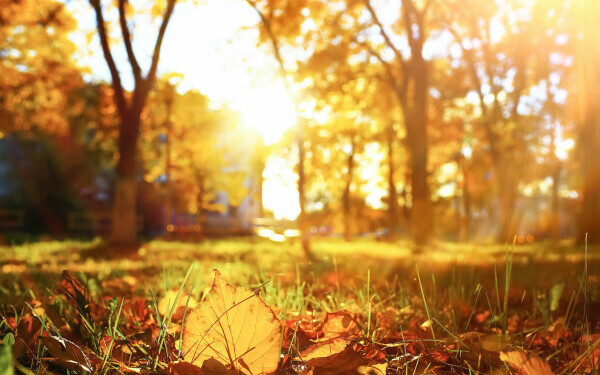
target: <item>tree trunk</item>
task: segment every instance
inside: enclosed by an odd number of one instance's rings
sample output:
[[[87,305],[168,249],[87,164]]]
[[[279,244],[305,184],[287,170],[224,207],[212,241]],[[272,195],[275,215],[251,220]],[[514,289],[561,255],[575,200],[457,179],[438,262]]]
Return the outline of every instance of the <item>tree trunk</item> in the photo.
[[[576,18],[580,20],[576,31],[580,33],[582,37],[576,39],[576,77],[577,91],[575,95],[577,102],[577,120],[584,185],[582,191],[582,206],[578,237],[579,242],[584,242],[587,233],[589,242],[600,243],[600,175],[600,159],[597,152],[600,148],[600,87],[598,83],[600,79],[600,55],[597,44],[597,20],[600,13],[600,5],[592,0],[576,5]]]
[[[469,191],[470,179],[468,168],[468,161],[465,157],[461,157],[460,165],[462,170],[463,179],[462,196],[462,214],[460,220],[460,227],[459,240],[463,241],[467,240],[469,236],[469,232],[471,216],[471,199]]]
[[[412,235],[414,240],[417,245],[423,245],[428,243],[431,237],[432,229],[431,209],[429,188],[427,180],[427,174],[426,165],[427,161],[426,152],[426,146],[421,145],[414,148],[411,157],[411,163],[412,175],[411,180],[412,204],[411,215]]]
[[[200,175],[197,177],[198,191],[196,198],[198,207],[197,210],[197,215],[196,224],[198,227],[198,239],[202,239],[204,236],[204,226],[205,222],[204,211],[204,201],[205,197],[204,178]]]
[[[164,218],[165,232],[168,236],[171,223],[173,206],[172,200],[171,177],[171,171],[172,167],[171,158],[172,134],[172,125],[170,120],[172,109],[173,99],[172,97],[167,100],[166,107],[167,105],[167,112],[165,120],[165,130],[166,134],[165,147],[165,195]]]
[[[298,218],[301,240],[302,249],[307,256],[311,257],[310,242],[310,235],[306,212],[305,203],[305,154],[304,137],[302,124],[300,127],[297,140],[298,150],[298,180],[297,185],[299,197],[299,201],[300,213]]]
[[[412,199],[411,221],[413,238],[417,245],[427,244],[431,238],[432,230],[432,218],[430,194],[428,182],[427,162],[428,158],[427,111],[428,80],[427,75],[427,64],[420,53],[413,57],[414,81],[414,94],[412,106],[404,114],[408,113],[407,124],[408,147],[411,152],[412,183],[411,187]]]
[[[352,140],[351,146],[351,150],[347,157],[347,168],[348,168],[346,185],[343,196],[343,204],[344,226],[344,237],[346,241],[351,241],[352,237],[351,223],[352,219],[351,214],[351,199],[350,188],[351,188],[354,166],[355,162],[354,161],[354,140]]]
[[[119,143],[119,151],[118,172],[115,191],[112,226],[112,231],[110,241],[112,246],[129,248],[137,246],[137,184],[135,176],[137,162],[137,141],[139,130],[140,117],[138,111],[128,111],[121,124]]]
[[[408,187],[412,185],[411,179],[411,175],[410,171],[406,171],[404,177],[404,182],[403,187],[401,191],[401,196],[404,203],[402,209],[402,220],[403,226],[408,227],[408,223],[410,223],[411,212],[411,208],[412,200],[409,205],[408,192]]]
[[[261,169],[260,167],[257,173],[257,199],[258,213],[258,217],[264,217],[264,211],[263,190],[264,179],[263,174],[264,170],[264,166],[263,165]]]
[[[134,178],[126,176],[119,176],[116,182],[113,217],[112,222],[111,244],[117,247],[129,247],[137,245],[137,221],[136,216],[137,184]]]
[[[559,202],[559,194],[558,196],[560,182],[561,166],[561,162],[555,153],[556,145],[555,129],[553,128],[551,132],[551,150],[550,154],[553,184],[552,184],[550,208],[550,238],[554,241],[558,241],[560,236]]]
[[[397,238],[398,222],[397,210],[398,202],[397,192],[394,180],[395,165],[394,160],[394,141],[395,135],[393,125],[393,123],[390,123],[386,131],[388,158],[388,200],[389,240],[393,241]]]
[[[510,166],[505,162],[498,165],[497,171],[499,191],[500,226],[498,232],[498,236],[497,240],[502,243],[512,243],[515,235],[517,235],[517,226],[515,222],[515,207],[517,198],[516,183],[514,173],[514,171],[511,171]]]

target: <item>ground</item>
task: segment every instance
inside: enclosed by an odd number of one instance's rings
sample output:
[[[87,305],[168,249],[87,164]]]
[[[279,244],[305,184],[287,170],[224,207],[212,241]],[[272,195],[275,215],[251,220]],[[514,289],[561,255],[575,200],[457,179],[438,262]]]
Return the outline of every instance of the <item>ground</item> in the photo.
[[[316,260],[307,261],[298,242],[275,243],[254,238],[186,243],[154,241],[144,244],[135,255],[124,258],[104,257],[102,242],[42,242],[0,249],[0,334],[3,344],[0,351],[0,375],[4,357],[20,372],[80,373],[89,370],[100,373],[135,372],[191,373],[182,349],[181,328],[186,332],[185,315],[210,295],[216,268],[226,283],[256,292],[284,326],[276,354],[275,369],[280,374],[399,373],[591,373],[600,369],[600,250],[540,243],[511,246],[436,243],[416,253],[408,242],[389,243],[366,240],[351,242],[319,238],[312,243]],[[255,373],[241,360],[229,356],[220,372],[230,371],[234,367],[244,373]],[[244,321],[239,332],[255,332],[258,328]],[[178,305],[170,309],[171,301],[178,299]],[[215,373],[196,368],[197,373]],[[63,336],[68,344],[56,341]]]

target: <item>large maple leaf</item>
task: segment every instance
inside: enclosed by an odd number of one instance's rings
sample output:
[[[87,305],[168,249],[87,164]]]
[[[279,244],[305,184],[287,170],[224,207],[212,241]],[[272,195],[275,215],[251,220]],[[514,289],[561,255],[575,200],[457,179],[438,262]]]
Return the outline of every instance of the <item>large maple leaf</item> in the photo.
[[[273,372],[277,369],[280,353],[281,324],[271,309],[254,293],[245,289],[229,285],[223,281],[219,272],[215,269],[215,277],[213,285],[205,300],[198,305],[186,318],[183,334],[183,343],[182,347],[185,361],[201,366],[209,359],[214,359],[231,368],[245,371],[251,374],[265,374]]]

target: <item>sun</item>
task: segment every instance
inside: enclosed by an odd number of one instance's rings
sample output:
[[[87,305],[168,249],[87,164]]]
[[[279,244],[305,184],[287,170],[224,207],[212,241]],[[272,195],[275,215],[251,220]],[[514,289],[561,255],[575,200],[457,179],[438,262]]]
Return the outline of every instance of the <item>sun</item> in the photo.
[[[239,100],[234,107],[241,115],[243,126],[256,130],[261,136],[266,145],[271,145],[280,141],[285,132],[296,125],[296,114],[295,107],[284,86],[274,83],[255,87],[245,95],[238,97]],[[275,218],[280,219],[294,220],[299,214],[298,194],[296,184],[297,177],[294,171],[294,166],[291,161],[276,155],[272,155],[267,158],[263,176],[263,203],[265,209],[272,212]]]
[[[296,113],[294,105],[283,85],[274,84],[269,86],[259,87],[249,91],[236,106],[242,117],[242,122],[244,126],[254,129],[261,135],[265,144],[268,145],[278,142],[286,131],[291,128],[296,124]]]

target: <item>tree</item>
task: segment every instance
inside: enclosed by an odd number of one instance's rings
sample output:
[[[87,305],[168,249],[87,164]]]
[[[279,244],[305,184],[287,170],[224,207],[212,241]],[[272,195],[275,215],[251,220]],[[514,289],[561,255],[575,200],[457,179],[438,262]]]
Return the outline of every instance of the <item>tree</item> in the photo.
[[[74,62],[73,55],[76,50],[74,43],[69,38],[69,34],[76,26],[76,22],[72,15],[67,11],[63,2],[52,0],[26,0],[18,1],[0,0],[0,132],[26,131],[35,134],[43,133],[58,135],[68,134],[69,129],[65,113],[68,109],[68,96],[82,85],[81,72]]]
[[[147,182],[160,186],[165,195],[165,208],[171,212],[184,213],[194,213],[198,215],[198,225],[202,226],[202,216],[204,212],[215,211],[223,212],[228,207],[214,202],[219,194],[226,193],[230,206],[238,206],[248,194],[245,184],[250,174],[254,173],[252,164],[253,160],[248,158],[247,151],[253,147],[258,135],[239,127],[239,118],[227,108],[213,108],[208,98],[197,91],[193,90],[178,94],[167,77],[158,81],[155,89],[148,98],[148,104],[142,114],[141,152],[143,156],[144,178]],[[164,224],[169,225],[170,215]]]
[[[246,0],[249,5],[253,8],[259,17],[261,28],[267,41],[272,46],[272,52],[277,62],[280,74],[289,96],[293,98],[296,109],[298,111],[299,100],[291,89],[288,79],[292,78],[291,73],[286,67],[281,50],[281,36],[274,27],[275,10],[278,5],[291,12],[285,12],[285,15],[299,16],[301,12],[295,13],[295,11],[301,10],[303,5],[301,1],[293,2],[283,1],[279,4],[268,4],[267,11],[262,9],[266,4],[260,4],[257,0]],[[300,213],[298,219],[301,236],[302,247],[306,255],[310,255],[310,236],[307,219],[306,210],[306,150],[304,130],[306,126],[303,119],[298,116],[296,122],[297,129],[296,140],[298,151],[298,164],[297,166],[298,178],[297,186],[298,188]],[[299,24],[297,20],[292,24],[297,28]]]
[[[428,36],[427,19],[432,1],[427,1],[420,8],[416,1],[408,0],[401,0],[401,23],[403,27],[404,34],[408,41],[408,50],[402,50],[396,46],[388,29],[384,26],[370,0],[366,0],[364,4],[371,17],[372,24],[376,28],[384,42],[385,47],[393,52],[394,58],[391,62],[384,58],[378,47],[374,47],[366,42],[361,42],[357,37],[357,42],[365,45],[371,55],[381,63],[385,70],[388,78],[388,82],[402,109],[407,140],[407,144],[411,174],[411,193],[412,197],[411,218],[411,228],[413,238],[417,244],[426,244],[432,236],[432,218],[430,189],[428,181],[428,107],[429,83],[429,65],[424,56],[423,49]]]
[[[131,94],[126,93],[116,64],[112,53],[101,0],[89,0],[95,13],[97,28],[103,53],[110,72],[114,94],[114,99],[120,119],[118,147],[118,159],[112,230],[110,241],[113,245],[129,247],[137,245],[136,197],[137,193],[136,177],[137,161],[137,146],[140,129],[140,117],[146,103],[147,98],[155,82],[163,39],[177,0],[166,0],[166,5],[162,18],[151,59],[150,67],[145,77],[133,49],[132,38],[127,19],[127,8],[129,4],[127,0],[118,0],[119,25],[128,60],[132,73],[135,86]]]
[[[328,155],[321,165],[313,165],[314,169],[319,168],[321,176],[329,188],[329,194],[336,198],[340,198],[341,203],[344,238],[349,242],[353,237],[353,218],[357,217],[355,204],[358,199],[358,184],[356,178],[357,162],[367,143],[375,141],[376,135],[379,131],[376,120],[369,116],[369,107],[377,107],[377,85],[371,84],[360,70],[365,68],[361,66],[350,67],[346,64],[336,66],[335,76],[346,76],[341,85],[339,81],[333,82],[326,77],[332,73],[327,69],[323,70],[322,61],[331,59],[322,55],[336,52],[331,50],[318,52],[302,65],[301,74],[311,81],[310,88],[305,89],[313,95],[316,104],[313,111],[327,113],[328,120],[322,124],[315,124],[315,141],[317,145],[313,149],[313,154],[319,149]],[[341,190],[341,196],[336,194]],[[339,170],[343,175],[338,175]]]
[[[461,50],[463,62],[469,74],[468,82],[478,97],[480,116],[477,122],[483,129],[494,169],[498,201],[499,217],[498,242],[511,241],[518,229],[515,214],[519,182],[525,173],[527,165],[524,161],[531,156],[527,144],[527,139],[532,132],[539,113],[532,109],[523,110],[524,103],[532,87],[547,79],[549,74],[550,52],[548,48],[551,44],[544,28],[546,2],[535,3],[518,1],[513,3],[501,4],[491,1],[473,1],[470,6],[464,6],[464,2],[460,2],[460,8],[466,11],[456,13],[456,18],[446,23],[446,28],[453,35]],[[530,17],[519,17],[509,22],[509,15],[514,15],[520,13],[528,13]],[[481,10],[476,13],[470,11],[475,5]],[[498,21],[502,27],[502,33],[497,29]]]
[[[596,243],[600,242],[600,181],[599,177],[600,163],[597,153],[600,148],[600,85],[600,45],[597,41],[598,35],[598,20],[600,16],[600,4],[596,1],[590,0],[570,1],[572,6],[573,28],[572,38],[575,46],[574,85],[575,91],[572,96],[576,122],[579,134],[580,154],[583,174],[582,205],[579,227],[578,240],[582,242],[589,236],[590,241]]]

